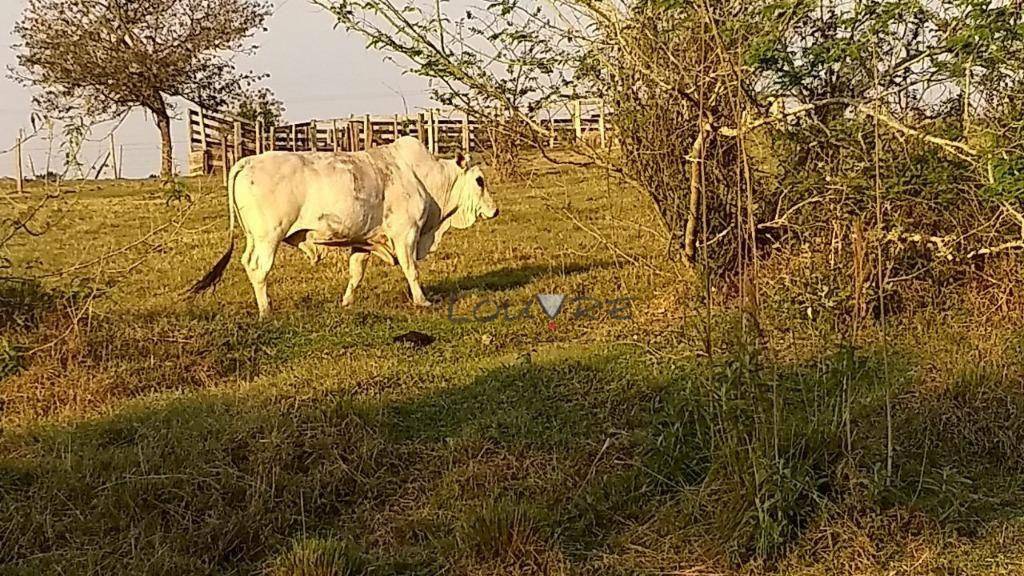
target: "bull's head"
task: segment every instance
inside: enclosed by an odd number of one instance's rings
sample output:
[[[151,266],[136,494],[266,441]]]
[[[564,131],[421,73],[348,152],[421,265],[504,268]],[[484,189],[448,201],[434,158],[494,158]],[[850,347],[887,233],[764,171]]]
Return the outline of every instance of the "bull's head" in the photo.
[[[453,196],[457,202],[457,208],[455,213],[452,217],[452,224],[455,228],[464,229],[473,225],[478,218],[487,219],[496,217],[499,211],[487,188],[482,171],[478,166],[469,167],[469,156],[460,152],[456,159],[458,174],[452,190]]]

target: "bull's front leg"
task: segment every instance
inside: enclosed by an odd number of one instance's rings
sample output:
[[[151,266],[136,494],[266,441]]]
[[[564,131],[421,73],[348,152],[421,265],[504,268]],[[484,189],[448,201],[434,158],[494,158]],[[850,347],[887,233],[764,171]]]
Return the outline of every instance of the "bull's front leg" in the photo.
[[[416,262],[416,249],[419,233],[419,229],[412,229],[406,233],[404,237],[397,242],[395,242],[396,254],[398,261],[408,282],[414,305],[422,307],[430,307],[432,304],[425,296],[418,280],[418,272]]]

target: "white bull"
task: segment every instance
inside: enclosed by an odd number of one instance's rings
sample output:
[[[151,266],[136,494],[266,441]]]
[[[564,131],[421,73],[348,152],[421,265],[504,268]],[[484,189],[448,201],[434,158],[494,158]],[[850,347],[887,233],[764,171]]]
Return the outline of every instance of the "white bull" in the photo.
[[[419,284],[416,262],[431,253],[449,227],[468,228],[479,218],[494,218],[499,212],[486,187],[480,167],[469,167],[468,158],[461,153],[456,160],[435,159],[417,138],[404,137],[391,144],[361,152],[343,153],[293,152],[270,152],[242,159],[230,171],[228,185],[230,246],[226,253],[189,292],[197,294],[216,286],[229,262],[234,246],[234,226],[236,214],[246,236],[246,248],[241,260],[254,290],[261,318],[271,311],[266,280],[281,241],[300,247],[314,263],[320,258],[321,246],[351,247],[349,281],[342,303],[350,306],[370,253],[402,268],[416,306],[431,306]]]

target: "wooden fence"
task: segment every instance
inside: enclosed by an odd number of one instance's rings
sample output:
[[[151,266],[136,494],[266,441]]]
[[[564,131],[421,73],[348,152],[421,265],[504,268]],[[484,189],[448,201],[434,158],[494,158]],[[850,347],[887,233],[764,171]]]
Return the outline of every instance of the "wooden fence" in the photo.
[[[272,150],[301,151],[357,151],[389,143],[404,135],[416,136],[435,154],[454,154],[457,150],[482,151],[490,146],[488,132],[482,123],[458,111],[433,109],[410,115],[367,115],[311,121],[281,126],[263,126],[261,122],[253,123],[222,113],[190,108],[188,115],[190,139],[189,175],[226,174],[225,166],[229,167],[243,157]],[[584,140],[591,146],[608,147],[610,131],[606,127],[606,114],[601,100],[573,100],[542,112],[536,120],[548,129],[548,147]]]

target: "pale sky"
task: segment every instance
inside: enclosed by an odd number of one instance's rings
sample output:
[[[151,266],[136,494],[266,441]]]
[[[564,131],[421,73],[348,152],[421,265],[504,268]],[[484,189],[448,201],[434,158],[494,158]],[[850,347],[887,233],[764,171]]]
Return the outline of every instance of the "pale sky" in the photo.
[[[254,56],[238,58],[238,68],[271,75],[264,82],[285,104],[287,121],[302,121],[369,113],[404,113],[403,94],[411,111],[429,104],[426,80],[404,73],[396,63],[384,61],[380,52],[370,52],[359,37],[334,28],[334,17],[305,0],[272,0],[277,12],[267,21],[268,32],[255,37],[259,48]],[[30,117],[32,92],[9,79],[6,73],[8,66],[15,65],[13,28],[27,0],[0,0],[0,34],[2,38],[0,90],[0,177],[13,175],[15,168],[13,154],[3,152],[13,145],[19,128],[31,133]],[[145,177],[159,172],[159,135],[152,121],[141,111],[135,111],[115,133],[117,144],[124,145],[123,178]],[[185,173],[187,158],[187,134],[184,119],[186,107],[179,104],[172,134],[175,145],[175,161],[180,173]],[[48,145],[41,139],[25,144],[24,172],[30,174],[28,155],[41,174],[46,163]],[[87,144],[79,158],[87,167],[104,154],[108,146],[105,142]],[[104,139],[111,128],[100,126],[93,131],[92,139]],[[62,162],[58,151],[52,159],[56,166]]]

